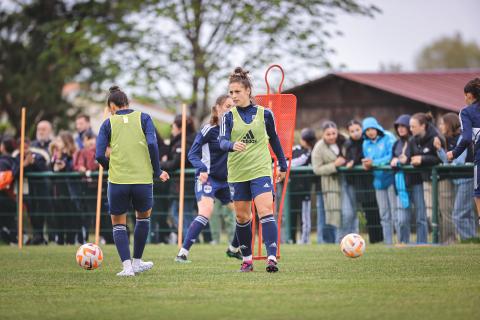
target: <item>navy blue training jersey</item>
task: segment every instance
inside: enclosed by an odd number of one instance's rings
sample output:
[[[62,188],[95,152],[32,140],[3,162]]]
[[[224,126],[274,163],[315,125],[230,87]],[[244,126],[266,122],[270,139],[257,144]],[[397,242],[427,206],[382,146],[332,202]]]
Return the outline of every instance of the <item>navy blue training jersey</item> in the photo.
[[[221,149],[220,146],[219,136],[220,130],[218,125],[214,125],[214,126],[207,124],[197,134],[188,154],[188,159],[196,170],[196,175],[198,176],[200,172],[206,172],[215,179],[225,181],[227,180],[227,162],[228,152]]]
[[[462,129],[462,137],[459,143],[453,151],[454,158],[459,157],[469,146],[474,145],[474,161],[476,164],[480,163],[480,102],[476,102],[464,108],[460,112],[460,118]]]

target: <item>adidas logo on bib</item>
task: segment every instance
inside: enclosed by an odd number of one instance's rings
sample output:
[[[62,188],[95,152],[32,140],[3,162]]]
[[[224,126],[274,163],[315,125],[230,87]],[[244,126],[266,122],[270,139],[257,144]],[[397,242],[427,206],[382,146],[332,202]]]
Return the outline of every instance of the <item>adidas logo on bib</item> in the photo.
[[[254,136],[252,131],[250,129],[241,140],[241,142],[248,144],[249,143],[256,143],[257,141]]]

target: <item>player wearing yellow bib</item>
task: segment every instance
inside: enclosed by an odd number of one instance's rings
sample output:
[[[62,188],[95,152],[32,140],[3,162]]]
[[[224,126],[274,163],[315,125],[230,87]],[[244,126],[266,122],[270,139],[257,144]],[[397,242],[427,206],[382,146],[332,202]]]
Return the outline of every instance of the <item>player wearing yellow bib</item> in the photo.
[[[236,228],[236,233],[243,257],[243,261],[240,271],[245,272],[253,271],[251,243],[252,234],[251,225],[251,201],[254,200],[262,229],[262,233],[268,256],[266,271],[271,272],[278,272],[276,255],[278,234],[276,222],[273,213],[272,159],[268,147],[269,143],[279,162],[280,170],[276,183],[282,181],[285,177],[287,165],[275,128],[273,113],[268,109],[252,104],[252,86],[247,72],[237,67],[229,79],[229,93],[233,100],[235,107],[223,116],[220,131],[220,148],[229,152],[227,165],[228,169],[228,180],[232,192],[237,223]]]
[[[153,266],[153,262],[145,262],[141,260],[149,231],[151,213],[153,204],[153,177],[158,177],[163,182],[169,179],[168,173],[160,169],[158,148],[155,130],[152,120],[148,114],[143,113],[129,109],[129,104],[127,95],[115,86],[110,89],[110,94],[107,101],[112,116],[102,124],[97,141],[96,154],[96,159],[108,173],[108,197],[109,211],[112,220],[114,241],[124,269],[116,275],[121,276],[133,276],[138,273],[151,269]],[[132,205],[136,213],[136,221],[134,233],[134,244],[133,261],[131,261],[128,235],[126,227],[126,214]],[[105,155],[108,144],[112,150],[108,159]]]

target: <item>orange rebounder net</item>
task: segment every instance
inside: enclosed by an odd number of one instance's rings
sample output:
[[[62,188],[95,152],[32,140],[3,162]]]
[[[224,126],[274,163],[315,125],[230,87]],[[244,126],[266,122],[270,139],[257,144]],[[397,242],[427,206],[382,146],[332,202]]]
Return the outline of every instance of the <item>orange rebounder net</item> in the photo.
[[[276,128],[283,151],[287,160],[288,166],[285,179],[282,190],[281,198],[279,202],[277,216],[278,230],[277,253],[277,257],[280,258],[281,229],[283,208],[290,172],[296,117],[296,112],[297,98],[292,94],[281,94],[284,77],[284,71],[280,65],[272,65],[267,70],[265,74],[265,80],[267,88],[267,94],[263,95],[257,95],[255,98],[257,104],[268,108],[272,110],[274,115]],[[256,224],[256,216],[254,203],[252,203],[253,218],[252,221],[252,247],[254,260],[265,259],[266,257],[262,255],[262,234],[260,226],[258,229],[258,246],[255,252]],[[278,89],[278,93],[270,94],[270,86],[268,80],[268,74],[273,68],[277,68],[281,71],[282,77]],[[274,162],[274,171],[273,178],[275,182],[278,170],[278,163],[275,155],[270,148],[271,155]],[[274,201],[274,210],[278,208]],[[274,189],[276,194],[276,184],[274,184]]]

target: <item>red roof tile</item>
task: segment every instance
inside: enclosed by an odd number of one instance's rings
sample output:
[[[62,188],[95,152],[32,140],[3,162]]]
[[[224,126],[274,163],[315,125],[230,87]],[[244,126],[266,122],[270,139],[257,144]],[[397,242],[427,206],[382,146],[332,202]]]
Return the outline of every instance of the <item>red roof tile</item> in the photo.
[[[429,72],[414,72],[408,73],[404,72],[394,73],[334,73],[333,75],[379,89],[449,110],[458,112],[465,105],[463,91],[465,84],[470,80],[476,77],[480,77],[480,69],[472,70],[433,71]]]

